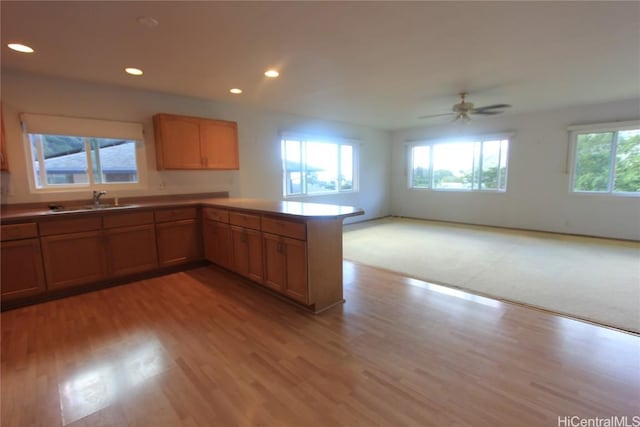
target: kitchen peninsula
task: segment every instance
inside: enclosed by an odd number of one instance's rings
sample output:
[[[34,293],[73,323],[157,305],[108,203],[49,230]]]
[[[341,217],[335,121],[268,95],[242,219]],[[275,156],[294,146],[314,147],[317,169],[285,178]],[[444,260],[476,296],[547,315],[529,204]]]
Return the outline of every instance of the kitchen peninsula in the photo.
[[[2,208],[2,309],[9,308],[100,288],[203,263],[207,261],[245,278],[277,295],[317,313],[343,302],[342,283],[342,225],[344,218],[364,214],[362,209],[346,206],[286,201],[226,198],[217,193],[212,195],[164,196],[120,200],[119,204],[105,204],[106,208],[62,204],[63,208],[53,211],[43,206],[25,205],[9,205]]]

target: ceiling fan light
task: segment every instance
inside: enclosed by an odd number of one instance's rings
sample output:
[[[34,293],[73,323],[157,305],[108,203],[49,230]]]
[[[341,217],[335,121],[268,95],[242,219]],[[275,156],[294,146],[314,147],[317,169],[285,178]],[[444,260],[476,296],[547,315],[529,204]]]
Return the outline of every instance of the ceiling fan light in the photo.
[[[509,108],[511,104],[496,104],[479,107],[476,108],[474,103],[470,102],[467,102],[465,98],[467,94],[463,92],[459,93],[460,101],[452,106],[451,113],[437,114],[433,114],[418,117],[421,119],[438,117],[448,115],[453,115],[453,123],[458,121],[466,123],[471,122],[471,114],[483,116],[495,115],[503,113],[500,109]]]
[[[465,112],[458,112],[458,113],[453,121],[465,124],[470,122],[471,120],[470,116]]]

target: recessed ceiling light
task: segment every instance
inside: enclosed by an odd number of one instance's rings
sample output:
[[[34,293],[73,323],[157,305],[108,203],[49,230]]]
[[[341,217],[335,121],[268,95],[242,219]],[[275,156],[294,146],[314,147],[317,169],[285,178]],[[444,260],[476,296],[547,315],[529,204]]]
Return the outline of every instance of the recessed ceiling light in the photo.
[[[33,53],[34,51],[35,50],[30,47],[22,44],[16,43],[11,43],[7,45],[12,50],[24,53]]]
[[[141,16],[136,19],[136,20],[139,24],[149,28],[153,28],[158,26],[160,22],[156,19],[152,17],[145,16]]]
[[[132,67],[127,67],[129,68],[125,68],[125,72],[131,75],[138,76],[143,75],[143,71],[140,69]]]
[[[270,78],[274,78],[279,76],[279,72],[276,70],[272,69],[265,71],[264,75]]]
[[[230,88],[230,93],[237,94],[241,94],[243,92],[242,89],[236,88],[232,88],[231,90]]]

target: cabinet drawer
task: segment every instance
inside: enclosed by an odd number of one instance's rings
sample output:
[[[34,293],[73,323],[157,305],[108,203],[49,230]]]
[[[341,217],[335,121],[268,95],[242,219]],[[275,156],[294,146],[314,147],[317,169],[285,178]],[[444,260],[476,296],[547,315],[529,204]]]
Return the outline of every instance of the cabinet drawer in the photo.
[[[62,219],[43,221],[39,223],[40,235],[43,236],[61,234],[100,230],[102,227],[102,217],[98,215],[87,216],[78,218]]]
[[[203,208],[203,214],[205,219],[226,223],[229,223],[229,211],[221,209],[213,208]]]
[[[262,218],[262,231],[270,233],[285,236],[300,240],[306,240],[306,224],[302,222],[297,222],[275,217],[268,217],[266,216]]]
[[[186,207],[184,208],[179,208],[167,209],[159,210],[155,211],[155,218],[156,222],[165,222],[197,218],[197,207]]]
[[[2,241],[24,239],[33,237],[37,237],[37,227],[36,223],[25,223],[21,224],[1,225],[0,236]]]
[[[259,230],[261,229],[261,219],[259,215],[251,214],[247,214],[236,212],[229,212],[229,222],[233,225]]]
[[[153,211],[147,211],[145,212],[136,212],[116,214],[106,215],[103,218],[103,224],[104,228],[111,228],[132,226],[139,225],[152,224],[154,221]]]

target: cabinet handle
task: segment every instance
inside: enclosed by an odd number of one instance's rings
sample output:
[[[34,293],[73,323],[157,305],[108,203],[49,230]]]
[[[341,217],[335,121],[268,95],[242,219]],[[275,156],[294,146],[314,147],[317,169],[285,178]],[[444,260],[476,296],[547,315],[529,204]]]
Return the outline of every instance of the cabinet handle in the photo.
[[[283,253],[283,251],[284,247],[282,242],[278,242],[277,247],[277,252],[279,253]]]

